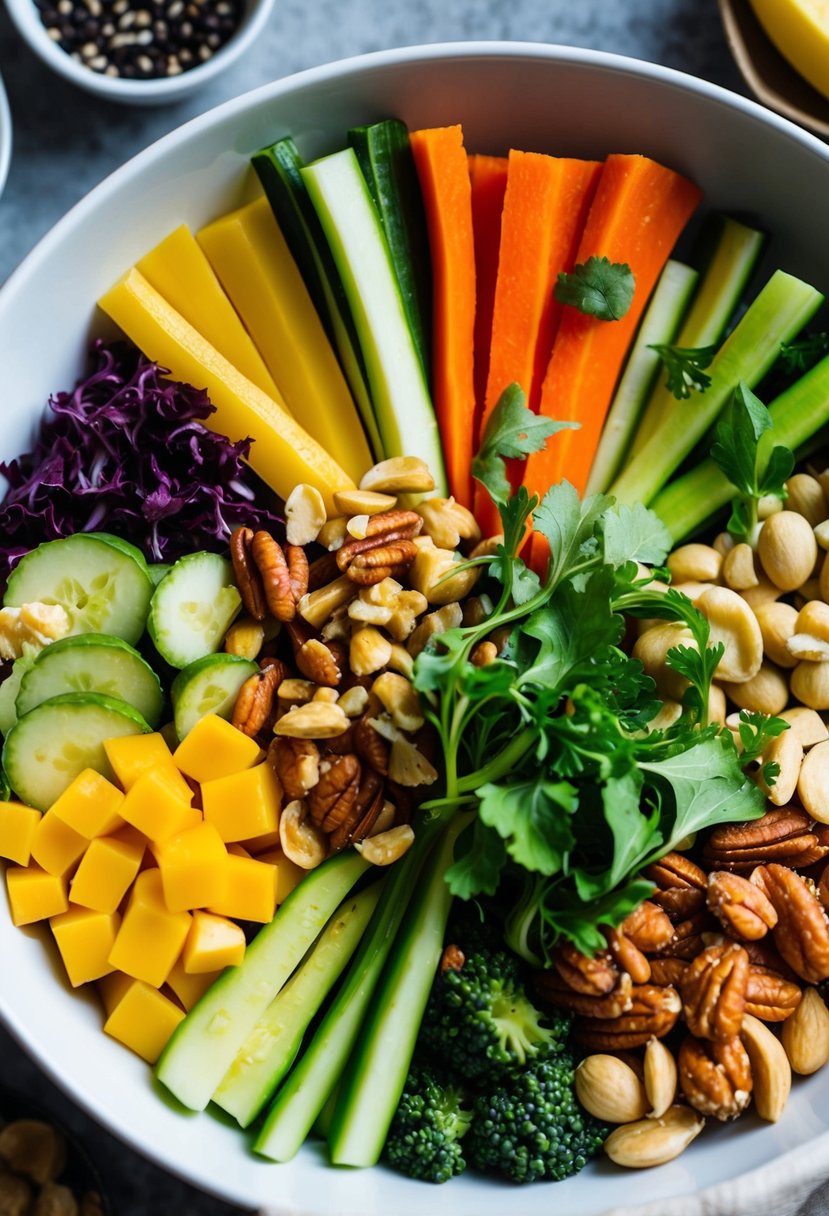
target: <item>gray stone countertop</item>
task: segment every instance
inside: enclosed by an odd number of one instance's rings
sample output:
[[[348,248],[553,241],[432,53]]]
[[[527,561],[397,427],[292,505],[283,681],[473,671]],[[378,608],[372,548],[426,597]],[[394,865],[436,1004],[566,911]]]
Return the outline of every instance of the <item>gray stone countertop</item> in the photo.
[[[744,93],[744,88],[726,48],[714,0],[278,0],[267,30],[245,59],[204,90],[175,105],[149,109],[106,104],[54,76],[19,40],[4,9],[0,5],[0,67],[13,113],[14,147],[10,177],[0,203],[0,284],[55,221],[112,170],[171,129],[234,95],[301,69],[351,55],[401,45],[475,39],[555,42],[616,52],[678,68]],[[241,1211],[208,1197],[165,1174],[127,1149],[76,1109],[0,1029],[0,1080],[48,1106],[80,1138],[97,1163],[111,1200],[113,1216],[231,1216]],[[14,983],[14,976],[3,975],[2,983]]]

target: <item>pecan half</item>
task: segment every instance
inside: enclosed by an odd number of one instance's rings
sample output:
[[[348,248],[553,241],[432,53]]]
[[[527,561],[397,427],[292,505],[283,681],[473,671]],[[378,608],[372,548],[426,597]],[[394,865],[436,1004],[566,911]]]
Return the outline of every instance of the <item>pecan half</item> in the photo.
[[[261,577],[267,608],[276,619],[283,622],[292,621],[296,615],[297,604],[308,589],[308,562],[304,551],[300,546],[286,545],[284,549],[268,532],[261,530],[255,533],[250,543],[250,553]]]
[[[733,937],[745,940],[756,940],[764,936],[777,922],[777,915],[771,903],[757,885],[738,874],[722,871],[714,871],[708,877],[707,906],[716,915],[726,931]]]
[[[274,771],[287,800],[301,800],[313,789],[319,779],[319,750],[314,740],[279,736],[273,739],[268,749],[267,759]]]
[[[234,576],[246,611],[256,622],[264,621],[267,615],[267,607],[262,580],[251,553],[250,549],[254,534],[251,528],[239,527],[231,535],[229,544]]]
[[[617,985],[619,978],[619,970],[607,951],[599,952],[592,958],[580,952],[570,943],[565,943],[555,948],[552,957],[553,965],[565,983],[574,991],[590,996],[602,996],[612,991]]]
[[[360,783],[350,815],[334,829],[329,838],[329,843],[332,851],[338,851],[350,844],[358,842],[369,835],[382,809],[384,801],[384,782],[381,776],[372,770],[363,768]]]
[[[681,981],[679,990],[682,998],[685,1019],[691,1033],[700,1038],[723,1041],[738,1035],[744,1015],[749,968],[748,955],[735,941],[707,947],[690,964]]]
[[[703,870],[683,854],[672,851],[645,869],[643,876],[656,884],[657,889],[650,898],[666,912],[671,919],[684,921],[702,909],[705,903],[706,876]]]
[[[334,688],[339,686],[342,680],[345,661],[344,651],[337,643],[324,641],[312,637],[301,643],[294,653],[295,662],[302,675],[320,686]]]
[[[592,1051],[609,1051],[628,1050],[645,1045],[651,1037],[662,1038],[672,1030],[681,1012],[681,1000],[675,988],[646,984],[632,987],[630,1009],[615,1018],[592,1021],[581,1021],[576,1023],[574,1033],[579,1044]]]
[[[355,749],[360,758],[376,772],[384,776],[388,774],[390,747],[388,743],[375,729],[371,722],[371,714],[367,713],[357,719],[353,726],[353,736]]]
[[[276,691],[283,678],[283,670],[281,664],[267,665],[246,680],[242,685],[237,696],[232,715],[232,725],[250,737],[258,735],[262,730],[275,709]]]
[[[619,928],[626,938],[645,953],[652,953],[660,950],[672,941],[674,936],[674,927],[665,911],[652,901],[646,900],[624,919]]]
[[[671,986],[678,987],[684,974],[690,964],[683,959],[675,958],[655,957],[650,960],[651,968],[651,983],[660,986]]]
[[[662,956],[681,958],[689,961],[695,958],[704,947],[703,934],[716,926],[716,922],[703,905],[702,909],[687,919],[675,924],[673,939],[660,950]]]
[[[561,1008],[585,1018],[605,1020],[617,1018],[632,1007],[632,984],[629,974],[623,973],[619,974],[616,986],[609,992],[600,996],[592,996],[577,992],[568,985],[554,969],[539,973],[536,977],[535,987],[538,997],[545,1003]]]
[[[682,1091],[690,1105],[703,1114],[723,1121],[736,1118],[750,1102],[753,1082],[749,1057],[739,1038],[735,1037],[719,1042],[701,1040],[689,1035],[681,1043],[678,1058],[679,1081]]]
[[[759,873],[768,896],[778,915],[778,923],[773,932],[774,942],[783,958],[801,978],[812,984],[817,984],[829,977],[829,919],[824,909],[812,892],[804,879],[786,866],[772,863],[761,867]]]
[[[360,786],[361,764],[355,755],[326,756],[319,764],[319,779],[310,792],[306,800],[309,812],[314,823],[329,834],[349,820],[353,812]]]
[[[759,819],[745,823],[729,824],[713,829],[704,847],[704,859],[714,867],[746,874],[759,864],[771,861],[781,862],[793,866],[812,864],[829,853],[829,845],[822,844],[813,830],[812,820],[803,812],[793,807],[771,809]]]
[[[650,980],[651,972],[650,962],[643,952],[619,929],[608,928],[603,930],[611,956],[619,968],[629,974],[635,984],[644,984]]]
[[[369,517],[364,538],[351,540],[335,552],[338,569],[359,585],[373,585],[388,577],[393,577],[404,572],[412,564],[418,548],[411,542],[422,530],[423,520],[415,511],[396,509]]]
[[[802,991],[799,985],[784,978],[770,969],[750,965],[746,991],[745,1012],[767,1022],[783,1022],[796,1010],[802,998]]]

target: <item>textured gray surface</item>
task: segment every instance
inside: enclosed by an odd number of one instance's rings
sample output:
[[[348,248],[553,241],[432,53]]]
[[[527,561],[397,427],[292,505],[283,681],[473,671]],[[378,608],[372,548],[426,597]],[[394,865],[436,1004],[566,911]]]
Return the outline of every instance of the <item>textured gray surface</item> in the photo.
[[[451,40],[498,39],[556,42],[617,52],[669,65],[741,91],[741,82],[724,45],[714,0],[278,0],[267,32],[250,54],[213,85],[176,106],[147,110],[107,105],[54,77],[18,40],[4,11],[0,6],[0,68],[6,84],[13,115],[15,146],[8,186],[0,202],[0,283],[62,214],[119,164],[183,121],[243,91],[304,68],[354,54],[395,46]],[[231,1216],[239,1210],[210,1199],[169,1178],[120,1145],[71,1106],[0,1031],[0,1078],[52,1107],[82,1139],[98,1163],[113,1202],[113,1216]],[[810,1216],[826,1208],[810,1208]]]

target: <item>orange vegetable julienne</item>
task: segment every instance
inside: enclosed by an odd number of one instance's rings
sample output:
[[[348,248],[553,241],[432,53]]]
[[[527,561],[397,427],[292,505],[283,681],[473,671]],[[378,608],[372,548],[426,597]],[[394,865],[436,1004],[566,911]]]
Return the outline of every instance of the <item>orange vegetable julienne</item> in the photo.
[[[505,388],[514,382],[520,385],[531,408],[538,412],[542,382],[563,308],[552,295],[559,272],[571,270],[601,169],[600,162],[554,157],[538,153],[513,150],[509,152],[507,182],[503,211],[488,374],[481,428],[485,424]],[[499,530],[498,516],[483,488],[475,487],[476,512],[486,535]],[[522,462],[511,462],[510,479],[520,485],[523,469]]]
[[[473,367],[473,343],[476,299],[475,260],[469,168],[460,125],[411,132],[410,140],[423,196],[428,228],[433,277],[433,397],[443,446],[450,489],[458,503],[471,507],[471,478],[472,440],[475,406]]]
[[[473,435],[479,440],[479,419],[483,410],[488,372],[501,228],[502,211],[507,181],[507,158],[473,153],[469,158],[476,272],[476,311],[474,333],[474,378],[476,402],[476,422]]]
[[[575,260],[581,265],[594,255],[630,265],[636,283],[629,311],[619,321],[604,321],[571,308],[564,309],[542,388],[540,412],[552,418],[579,422],[579,429],[560,431],[541,452],[528,458],[523,482],[531,494],[541,493],[565,476],[583,493],[617,379],[644,308],[676,240],[701,199],[701,190],[686,178],[642,155],[612,154],[605,162]],[[533,540],[533,564],[539,566],[546,552],[542,537]]]

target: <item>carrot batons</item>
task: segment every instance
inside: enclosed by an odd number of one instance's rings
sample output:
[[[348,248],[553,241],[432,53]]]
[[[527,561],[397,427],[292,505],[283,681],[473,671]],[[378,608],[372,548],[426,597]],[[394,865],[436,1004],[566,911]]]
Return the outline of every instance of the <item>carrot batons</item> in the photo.
[[[542,493],[564,475],[583,493],[618,376],[645,305],[678,237],[702,197],[700,189],[679,174],[641,155],[613,154],[605,161],[575,260],[580,265],[594,256],[629,265],[636,281],[630,310],[618,321],[604,321],[570,308],[564,309],[542,389],[540,412],[555,419],[578,421],[580,429],[559,432],[545,450],[528,458],[524,482],[530,493]]]
[[[476,307],[474,331],[474,379],[476,403],[476,422],[473,436],[479,440],[479,422],[484,403],[487,381],[497,274],[503,204],[507,181],[507,158],[477,154],[469,156],[476,277]]]
[[[473,343],[475,316],[475,266],[470,179],[461,126],[412,131],[410,139],[425,206],[433,273],[433,376],[432,391],[445,457],[450,490],[460,504],[471,506],[471,479],[472,437],[475,409],[473,366]]]

